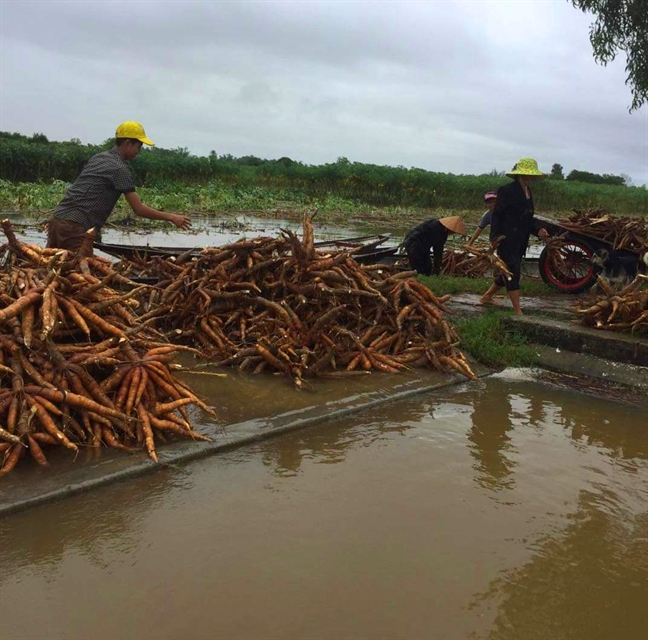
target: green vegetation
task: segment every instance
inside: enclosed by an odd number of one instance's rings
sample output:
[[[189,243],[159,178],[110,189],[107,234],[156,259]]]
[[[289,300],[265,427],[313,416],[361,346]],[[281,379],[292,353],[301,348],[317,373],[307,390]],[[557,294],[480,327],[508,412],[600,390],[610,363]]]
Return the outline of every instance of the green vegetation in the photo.
[[[563,180],[593,184],[602,184],[618,186],[631,186],[631,180],[629,176],[624,175],[596,174],[591,172],[579,170],[572,170],[565,179],[563,167],[560,163],[554,163],[548,177],[551,180]]]
[[[504,329],[501,324],[501,318],[504,311],[487,313],[482,316],[460,319],[455,322],[454,326],[461,339],[461,347],[481,363],[487,366],[496,368],[532,366],[537,363],[537,357],[524,336],[510,329]]]
[[[627,179],[623,176],[618,176],[606,174],[600,175],[585,171],[572,170],[565,179],[568,181],[572,181],[596,184],[604,184],[621,186],[625,186]]]
[[[482,211],[483,194],[508,182],[508,178],[495,172],[482,175],[458,175],[428,171],[418,168],[393,167],[351,162],[345,158],[322,165],[307,165],[287,158],[265,160],[251,156],[237,158],[212,154],[206,157],[193,156],[185,149],[168,150],[154,148],[143,151],[132,163],[132,171],[146,203],[169,210],[198,211],[246,210],[304,206],[349,212],[379,208],[396,213],[406,210],[459,210]],[[91,156],[106,147],[101,145],[83,145],[79,141],[49,142],[42,133],[30,137],[0,132],[0,206],[17,208],[23,211],[52,209],[63,194],[66,184],[73,181]],[[536,205],[539,212],[566,212],[574,208],[603,207],[612,213],[628,215],[648,215],[648,190],[643,187],[629,187],[607,184],[593,184],[557,179],[543,181],[534,186]]]
[[[211,181],[203,185],[144,186],[137,189],[145,204],[161,210],[205,213],[216,212],[237,212],[244,211],[278,215],[282,217],[299,219],[305,209],[322,211],[317,220],[324,218],[325,211],[341,214],[340,221],[348,221],[350,214],[377,212],[379,208],[340,197],[333,193],[325,194],[321,197],[313,197],[298,189],[275,189],[252,186],[233,185],[215,181]],[[70,184],[59,180],[48,183],[17,183],[0,179],[0,210],[11,210],[27,214],[51,211],[56,207]],[[126,201],[120,198],[115,209],[116,214],[129,215],[131,210]],[[386,207],[379,210],[393,220],[394,214],[406,213],[399,207]]]

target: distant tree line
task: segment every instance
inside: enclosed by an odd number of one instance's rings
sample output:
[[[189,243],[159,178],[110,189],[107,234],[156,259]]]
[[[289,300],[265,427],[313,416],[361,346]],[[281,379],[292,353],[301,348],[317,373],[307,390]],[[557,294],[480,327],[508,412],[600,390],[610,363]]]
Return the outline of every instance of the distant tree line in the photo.
[[[603,184],[619,186],[631,186],[631,179],[626,175],[595,174],[590,172],[578,170],[572,170],[565,178],[563,168],[561,164],[555,163],[552,167],[549,178],[553,180],[563,180],[580,182],[594,184]]]
[[[194,156],[186,148],[168,149],[154,147],[144,149],[130,165],[137,185],[172,190],[176,185],[197,186],[215,182],[234,188],[256,188],[297,191],[315,199],[332,194],[347,199],[378,206],[475,209],[482,206],[483,194],[507,183],[509,179],[501,172],[495,171],[480,175],[463,175],[435,172],[413,167],[387,166],[353,162],[341,156],[334,162],[318,165],[308,165],[285,156],[275,160],[267,160],[252,155],[237,157],[210,152],[208,156]],[[91,156],[112,146],[113,140],[109,139],[98,145],[83,144],[78,140],[51,143],[44,134],[39,133],[29,136],[13,133],[0,132],[0,179],[14,183],[73,181]],[[614,204],[614,210],[643,213],[648,211],[648,193],[645,188],[625,187],[625,178],[618,176],[599,176],[585,172],[573,171],[564,179],[562,166],[555,164],[552,170],[551,179],[538,184],[533,191],[542,199],[543,207],[559,210]]]

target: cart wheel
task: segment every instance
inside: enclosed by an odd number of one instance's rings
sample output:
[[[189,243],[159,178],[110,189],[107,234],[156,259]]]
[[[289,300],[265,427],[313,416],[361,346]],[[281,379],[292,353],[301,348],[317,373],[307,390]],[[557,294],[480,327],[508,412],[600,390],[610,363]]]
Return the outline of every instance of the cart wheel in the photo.
[[[593,250],[586,242],[579,240],[566,240],[561,246],[552,248],[545,246],[539,258],[539,268],[541,277],[546,284],[553,288],[566,293],[579,293],[591,287],[597,279],[597,271],[591,261]]]

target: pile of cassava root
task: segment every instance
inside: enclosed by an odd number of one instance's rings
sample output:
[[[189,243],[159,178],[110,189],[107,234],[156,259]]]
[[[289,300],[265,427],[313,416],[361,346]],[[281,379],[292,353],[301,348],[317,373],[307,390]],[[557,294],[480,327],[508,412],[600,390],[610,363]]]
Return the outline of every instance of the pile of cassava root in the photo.
[[[351,252],[321,253],[314,248],[312,217],[304,216],[302,240],[290,231],[282,231],[281,237],[244,240],[228,245],[205,249],[198,257],[187,255],[174,260],[155,258],[145,263],[122,263],[123,272],[159,277],[159,285],[141,305],[145,312],[139,319],[152,323],[175,342],[195,348],[222,366],[234,366],[249,373],[276,372],[290,377],[297,388],[303,388],[308,378],[359,375],[374,371],[394,373],[420,365],[475,378],[459,347],[459,338],[443,316],[448,297],[437,298],[432,291],[414,279],[415,272],[402,272],[385,265],[362,266],[354,260]]]
[[[490,273],[497,274],[501,273],[504,277],[510,280],[512,275],[505,263],[496,252],[497,247],[505,236],[500,236],[497,240],[486,247],[472,246],[466,245],[464,249],[459,251],[451,250],[444,251],[442,260],[441,273],[445,275],[476,278],[483,277]]]
[[[113,270],[109,263],[96,258],[81,258],[62,251],[43,249],[18,242],[6,220],[1,224],[9,242],[5,250],[7,261],[0,273],[0,454],[0,476],[10,472],[21,458],[32,457],[39,465],[47,465],[47,447],[62,446],[76,454],[80,448],[110,447],[132,452],[144,449],[152,460],[157,461],[156,444],[177,436],[197,440],[208,439],[193,431],[187,409],[192,403],[214,413],[174,376],[169,363],[182,347],[176,346],[137,319],[138,297],[147,288],[137,286]],[[119,291],[110,287],[118,280],[123,288]]]
[[[474,374],[459,347],[459,337],[445,319],[447,296],[438,297],[414,278],[415,272],[401,272],[385,265],[360,266],[350,251],[319,252],[314,248],[312,216],[304,216],[302,239],[286,230],[277,238],[245,240],[174,259],[157,258],[141,264],[125,261],[114,265],[102,259],[90,257],[93,235],[89,232],[86,245],[76,254],[19,243],[6,220],[3,224],[9,258],[0,270],[0,425],[0,454],[5,457],[0,474],[8,473],[23,455],[45,465],[44,446],[63,446],[75,452],[81,447],[111,447],[130,451],[144,450],[156,460],[155,444],[176,437],[206,439],[192,429],[188,405],[214,413],[174,375],[173,357],[182,350],[220,365],[251,373],[267,372],[287,376],[298,390],[309,385],[309,379],[367,375],[373,371],[396,373],[422,366],[475,379]],[[154,276],[155,285],[137,285],[132,276]]]
[[[589,236],[610,243],[615,250],[624,249],[635,251],[644,251],[648,245],[648,222],[640,218],[622,217],[616,217],[608,213],[602,208],[580,210],[573,208],[573,214],[566,219],[558,221],[563,228]]]
[[[604,277],[599,276],[597,283],[588,297],[580,300],[572,310],[577,316],[575,323],[599,329],[648,334],[648,276],[639,274],[633,281],[625,285],[616,285],[607,281]]]

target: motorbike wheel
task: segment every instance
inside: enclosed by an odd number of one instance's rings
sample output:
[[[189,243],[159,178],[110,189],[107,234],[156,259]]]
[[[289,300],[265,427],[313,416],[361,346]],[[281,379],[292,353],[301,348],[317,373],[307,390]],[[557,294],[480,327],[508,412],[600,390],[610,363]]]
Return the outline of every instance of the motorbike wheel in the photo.
[[[594,251],[586,242],[579,240],[567,240],[561,246],[552,249],[546,245],[539,258],[539,269],[542,280],[549,286],[559,291],[574,294],[582,292],[590,288],[597,279],[598,271],[591,262]]]

